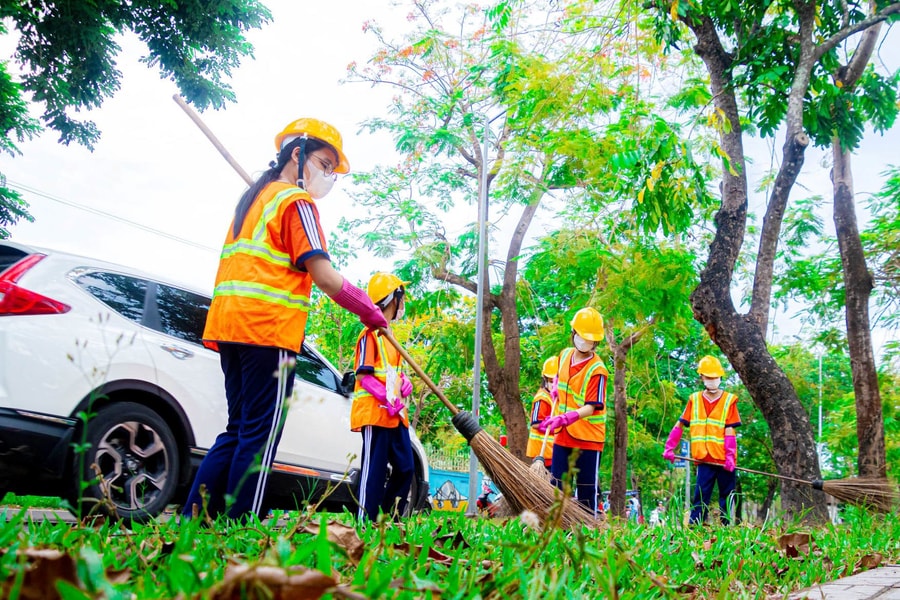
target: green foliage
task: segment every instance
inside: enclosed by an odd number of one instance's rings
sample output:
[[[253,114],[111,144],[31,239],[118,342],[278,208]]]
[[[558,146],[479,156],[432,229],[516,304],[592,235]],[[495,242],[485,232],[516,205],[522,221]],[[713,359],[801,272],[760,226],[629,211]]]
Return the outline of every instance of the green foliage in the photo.
[[[159,69],[161,77],[175,82],[187,100],[202,110],[209,107],[220,108],[236,98],[227,80],[242,58],[252,55],[252,47],[244,36],[248,30],[260,28],[272,18],[269,10],[257,0],[192,0],[162,3],[150,0],[123,2],[110,0],[102,2],[43,2],[38,9],[32,2],[7,1],[0,4],[0,17],[5,18],[0,33],[5,34],[9,25],[19,33],[14,59],[21,71],[20,81],[13,80],[4,61],[0,67],[0,149],[12,154],[19,153],[14,142],[32,138],[42,128],[28,114],[27,105],[29,101],[42,107],[40,119],[44,126],[59,133],[59,141],[67,145],[76,142],[92,150],[101,133],[93,121],[75,119],[71,113],[98,108],[119,90],[122,73],[117,69],[116,58],[121,49],[115,38],[130,31],[146,44],[148,52],[141,62]],[[4,187],[0,187],[0,239],[9,236],[4,226],[22,218],[31,219],[20,196]]]

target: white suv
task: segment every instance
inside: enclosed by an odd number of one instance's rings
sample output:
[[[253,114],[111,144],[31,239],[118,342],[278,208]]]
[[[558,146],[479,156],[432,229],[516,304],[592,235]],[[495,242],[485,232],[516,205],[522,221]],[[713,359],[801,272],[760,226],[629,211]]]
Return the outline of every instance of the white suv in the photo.
[[[200,344],[210,296],[119,265],[0,240],[0,493],[60,495],[75,502],[80,493],[126,519],[146,520],[162,512],[168,504],[183,501],[197,466],[227,422],[223,377],[217,354]],[[293,398],[273,468],[266,505],[271,508],[295,509],[320,500],[326,508],[354,507],[361,438],[348,427],[354,374],[340,375],[331,364],[306,343],[298,357]],[[428,509],[428,464],[423,447],[412,434],[416,469],[410,501],[411,510]]]

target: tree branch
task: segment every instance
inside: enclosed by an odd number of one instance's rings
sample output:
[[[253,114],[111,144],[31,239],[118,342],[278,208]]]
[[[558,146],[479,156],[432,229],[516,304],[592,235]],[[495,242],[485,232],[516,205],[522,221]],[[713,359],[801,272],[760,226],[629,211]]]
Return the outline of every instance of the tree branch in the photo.
[[[840,30],[827,40],[816,47],[814,51],[814,60],[817,61],[826,53],[831,50],[848,37],[884,21],[890,16],[894,14],[900,13],[900,2],[895,2],[886,7],[882,10],[854,24]]]

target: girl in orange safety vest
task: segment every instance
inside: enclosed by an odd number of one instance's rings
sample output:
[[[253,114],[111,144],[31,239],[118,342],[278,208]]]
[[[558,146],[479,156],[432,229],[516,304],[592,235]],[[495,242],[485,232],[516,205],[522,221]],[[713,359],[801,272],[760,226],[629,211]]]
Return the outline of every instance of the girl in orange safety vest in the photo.
[[[669,434],[663,455],[670,463],[676,459],[674,452],[680,441],[684,427],[689,427],[691,456],[698,461],[697,478],[692,500],[692,506],[689,522],[693,524],[705,522],[714,486],[718,486],[721,523],[730,524],[729,502],[736,486],[736,466],[737,450],[735,429],[741,425],[737,407],[737,396],[720,389],[721,378],[726,374],[721,364],[715,357],[707,355],[700,359],[698,371],[705,388],[702,392],[692,393],[682,415]]]
[[[559,356],[553,356],[544,361],[542,369],[542,382],[540,388],[534,395],[531,413],[531,423],[526,450],[526,457],[535,461],[542,460],[545,467],[549,468],[552,463],[553,441],[553,435],[549,432],[541,433],[538,429],[538,425],[547,418],[556,414],[556,401],[551,394],[554,380],[558,374]]]
[[[598,480],[599,464],[605,440],[607,369],[595,351],[598,344],[604,338],[603,318],[596,309],[589,307],[578,310],[571,322],[573,347],[564,349],[559,356],[559,370],[552,393],[558,397],[558,415],[547,418],[538,425],[539,432],[551,431],[556,433],[552,456],[551,475],[556,486],[562,488],[569,469],[570,458],[577,450],[575,485],[577,499],[597,516]]]
[[[363,440],[358,491],[359,519],[377,520],[379,513],[402,516],[405,512],[414,472],[414,462],[409,430],[408,411],[404,401],[414,391],[411,382],[402,369],[402,358],[396,348],[386,340],[379,331],[366,328],[359,335],[355,352],[356,383],[351,412],[351,431],[361,431]],[[367,289],[368,296],[383,312],[385,319],[390,322],[403,317],[406,283],[394,275],[386,273],[376,273],[370,280]]]
[[[206,510],[211,518],[223,513],[232,518],[263,514],[263,502],[269,473],[282,432],[287,400],[292,392],[294,359],[303,342],[313,282],[339,305],[355,314],[369,327],[387,326],[384,316],[363,291],[352,285],[332,267],[315,201],[327,195],[339,174],[349,173],[349,163],[343,151],[341,134],[332,126],[318,119],[303,118],[293,121],[275,136],[276,161],[242,194],[224,244],[202,342],[219,353],[224,376],[228,415],[227,426],[202,460],[183,509],[183,517],[197,516],[205,502],[200,487],[206,487]],[[234,501],[226,507],[227,497]]]

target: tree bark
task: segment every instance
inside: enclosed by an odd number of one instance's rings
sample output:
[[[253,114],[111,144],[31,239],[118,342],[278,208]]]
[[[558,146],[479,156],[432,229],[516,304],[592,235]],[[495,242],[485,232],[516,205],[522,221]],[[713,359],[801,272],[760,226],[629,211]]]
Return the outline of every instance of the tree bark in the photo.
[[[874,282],[872,273],[868,270],[856,220],[850,153],[843,150],[839,141],[835,140],[833,147],[834,164],[832,177],[834,189],[834,220],[842,264],[845,290],[845,314],[852,375],[856,407],[858,446],[858,475],[868,477],[886,477],[886,452],[883,414],[876,366],[871,339],[868,303]]]

